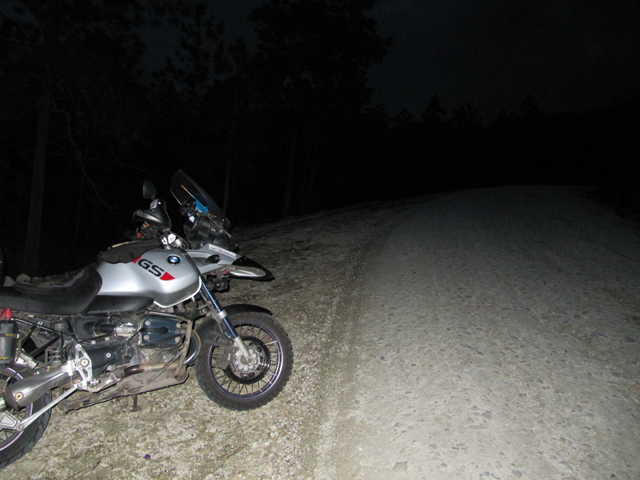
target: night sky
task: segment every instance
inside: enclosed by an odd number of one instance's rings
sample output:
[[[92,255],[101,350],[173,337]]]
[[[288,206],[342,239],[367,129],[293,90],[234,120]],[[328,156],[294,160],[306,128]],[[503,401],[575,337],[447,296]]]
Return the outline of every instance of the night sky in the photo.
[[[515,110],[526,96],[532,95],[546,113],[569,110],[580,111],[636,96],[640,91],[640,5],[634,0],[543,0],[527,1],[451,0],[446,2],[433,0],[379,0],[371,15],[377,20],[380,34],[393,37],[394,42],[383,64],[370,69],[370,84],[374,89],[373,104],[384,103],[393,115],[404,106],[417,115],[425,109],[431,97],[436,93],[449,113],[461,104],[472,103],[486,120],[492,120],[501,109]],[[250,45],[256,41],[246,18],[251,9],[266,2],[258,0],[209,0],[210,10],[227,25],[227,42],[242,34]]]

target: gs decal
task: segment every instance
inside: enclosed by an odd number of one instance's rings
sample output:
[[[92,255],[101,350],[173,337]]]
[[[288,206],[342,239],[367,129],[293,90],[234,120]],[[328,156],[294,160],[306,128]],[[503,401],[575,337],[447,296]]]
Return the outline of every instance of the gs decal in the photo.
[[[163,281],[169,281],[175,279],[173,276],[160,267],[149,260],[144,258],[143,259],[141,256],[133,260],[133,263],[135,263],[139,266],[158,278]]]

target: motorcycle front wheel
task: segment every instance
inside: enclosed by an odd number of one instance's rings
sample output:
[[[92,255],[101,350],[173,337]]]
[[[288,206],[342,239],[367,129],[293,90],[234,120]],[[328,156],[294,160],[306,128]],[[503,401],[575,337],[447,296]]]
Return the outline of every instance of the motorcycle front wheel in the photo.
[[[20,458],[30,451],[38,441],[43,434],[47,426],[50,416],[51,411],[49,410],[42,415],[22,431],[0,428],[0,469],[6,467]],[[51,393],[49,392],[31,404],[20,410],[16,410],[8,409],[7,411],[20,420],[24,420],[51,402]],[[12,368],[7,367],[5,368],[0,368],[0,397],[4,392],[5,387],[14,382],[23,378],[21,374]]]
[[[211,400],[223,407],[234,410],[248,410],[260,407],[271,401],[282,391],[290,376],[293,364],[293,352],[291,342],[286,332],[274,318],[264,313],[252,312],[244,312],[229,315],[229,320],[239,337],[243,340],[249,351],[252,361],[248,362],[236,346],[225,347],[203,344],[195,363],[196,377],[202,389]],[[196,329],[200,333],[215,327],[215,321],[209,318]]]

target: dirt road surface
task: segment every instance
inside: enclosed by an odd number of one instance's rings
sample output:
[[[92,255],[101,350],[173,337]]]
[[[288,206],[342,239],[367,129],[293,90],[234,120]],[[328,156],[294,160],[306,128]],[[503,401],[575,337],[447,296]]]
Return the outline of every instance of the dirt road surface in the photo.
[[[143,479],[294,478],[317,479],[640,479],[640,227],[617,218],[605,208],[589,200],[584,189],[556,187],[507,187],[461,192],[440,197],[356,207],[238,231],[242,252],[271,268],[278,280],[265,284],[235,282],[232,291],[219,297],[224,302],[256,303],[270,308],[289,332],[294,345],[295,365],[291,380],[280,397],[256,412],[227,412],[208,401],[193,378],[183,385],[139,396],[142,412],[131,412],[131,399],[120,399],[65,415],[55,410],[46,434],[30,454],[0,473],[0,478],[61,479]]]

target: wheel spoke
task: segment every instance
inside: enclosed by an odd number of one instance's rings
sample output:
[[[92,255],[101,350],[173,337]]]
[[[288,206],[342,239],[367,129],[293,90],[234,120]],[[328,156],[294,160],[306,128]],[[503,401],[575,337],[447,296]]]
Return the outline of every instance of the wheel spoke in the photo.
[[[235,327],[237,333],[258,358],[255,370],[250,373],[243,373],[247,369],[238,370],[239,366],[234,365],[235,358],[231,360],[231,364],[225,369],[217,368],[218,348],[214,348],[211,355],[211,365],[213,377],[221,389],[234,395],[245,396],[253,396],[267,388],[277,377],[277,371],[280,366],[281,355],[279,350],[280,342],[263,330],[253,325],[243,325]]]

